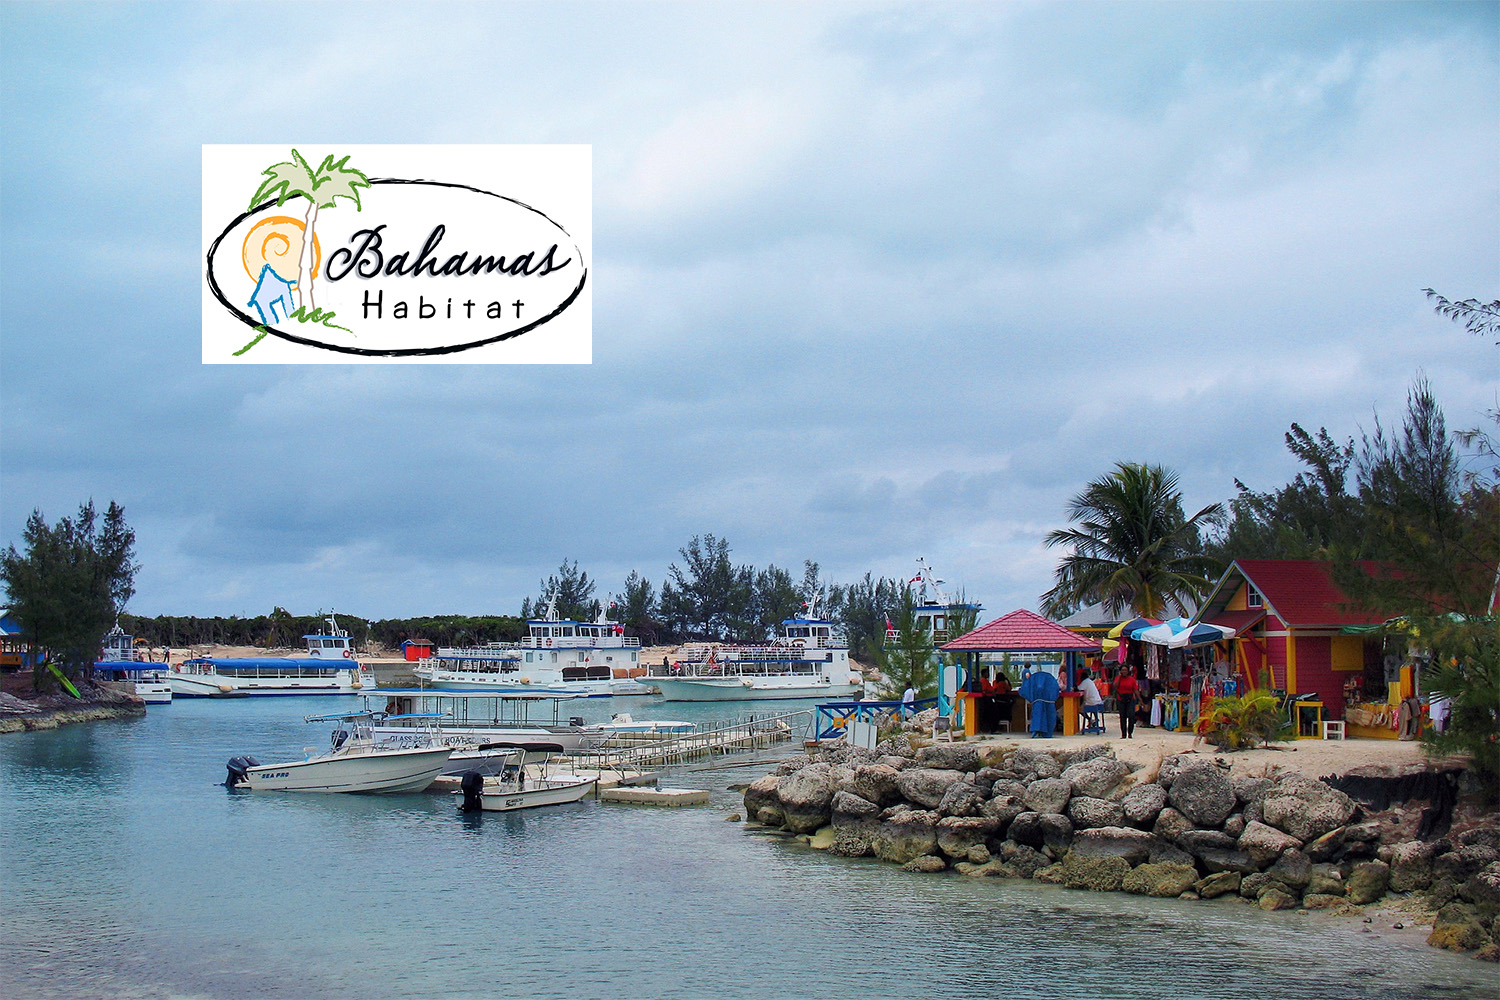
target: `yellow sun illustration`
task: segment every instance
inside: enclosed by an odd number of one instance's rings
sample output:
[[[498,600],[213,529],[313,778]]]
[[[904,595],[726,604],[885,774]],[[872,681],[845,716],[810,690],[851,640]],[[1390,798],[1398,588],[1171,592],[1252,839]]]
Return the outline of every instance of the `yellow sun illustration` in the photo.
[[[276,216],[263,219],[252,228],[245,238],[242,250],[243,263],[246,271],[252,280],[259,280],[263,266],[269,263],[277,275],[294,285],[298,279],[299,261],[303,246],[305,226],[301,220],[286,216]],[[314,233],[312,277],[318,276],[321,260],[320,241]]]

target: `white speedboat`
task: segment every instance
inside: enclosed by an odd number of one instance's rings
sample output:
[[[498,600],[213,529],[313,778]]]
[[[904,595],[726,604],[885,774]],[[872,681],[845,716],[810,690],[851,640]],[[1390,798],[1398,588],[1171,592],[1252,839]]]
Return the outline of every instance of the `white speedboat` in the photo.
[[[416,689],[388,689],[364,700],[375,716],[370,727],[373,740],[386,746],[416,746],[434,740],[453,749],[453,754],[442,773],[455,774],[472,767],[488,767],[493,747],[515,746],[545,748],[557,747],[563,752],[592,749],[603,744],[612,734],[602,727],[585,725],[582,718],[560,719],[560,705],[584,696],[576,692],[556,694],[529,690],[521,693]],[[551,722],[531,721],[532,711],[551,709]]]
[[[451,747],[431,744],[418,747],[393,747],[379,745],[371,739],[368,716],[310,717],[308,722],[329,721],[336,718],[345,724],[334,730],[333,747],[319,755],[310,747],[308,757],[300,761],[262,765],[252,757],[237,757],[230,760],[226,785],[231,788],[243,786],[253,791],[280,791],[334,793],[382,793],[419,792],[425,790],[442,770],[452,752]]]
[[[592,623],[558,618],[554,599],[542,617],[528,620],[528,635],[518,643],[493,643],[476,647],[439,647],[435,656],[424,658],[412,672],[425,683],[441,689],[524,693],[530,691],[553,693],[576,693],[592,697],[642,693],[634,678],[646,673],[639,661],[639,638],[624,635],[623,626],[609,620],[604,609]]]
[[[193,658],[173,667],[170,680],[174,694],[183,697],[219,696],[232,694],[257,695],[353,694],[376,688],[373,673],[356,659],[347,631],[339,627],[332,614],[327,618],[328,632],[303,636],[308,648],[306,657]]]
[[[144,658],[134,643],[134,637],[123,632],[118,622],[106,636],[100,658],[93,666],[95,678],[113,688],[135,695],[147,704],[169,704],[172,699],[172,689],[168,679],[169,667],[166,663],[153,663]]]
[[[832,700],[852,698],[863,688],[863,680],[850,661],[848,644],[828,619],[799,616],[781,621],[777,638],[770,643],[757,645],[702,644],[684,648],[685,656],[669,667],[651,667],[649,674],[636,679],[641,686],[656,689],[667,701],[728,701],[814,698]]]
[[[463,812],[486,811],[504,812],[579,801],[591,791],[598,779],[571,774],[549,775],[545,762],[533,769],[524,762],[526,754],[533,751],[529,748],[510,748],[513,762],[505,765],[500,775],[488,776],[472,771],[465,773],[461,792],[464,798],[460,807]]]

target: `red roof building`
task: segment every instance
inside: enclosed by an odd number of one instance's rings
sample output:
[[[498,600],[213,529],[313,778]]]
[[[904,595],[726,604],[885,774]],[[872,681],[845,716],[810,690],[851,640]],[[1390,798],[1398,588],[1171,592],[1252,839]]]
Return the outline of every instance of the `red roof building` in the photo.
[[[1017,609],[941,646],[940,651],[949,653],[968,652],[1013,652],[1062,653],[1073,652],[1096,653],[1101,652],[1101,644],[1096,640],[1082,636],[1026,609]]]

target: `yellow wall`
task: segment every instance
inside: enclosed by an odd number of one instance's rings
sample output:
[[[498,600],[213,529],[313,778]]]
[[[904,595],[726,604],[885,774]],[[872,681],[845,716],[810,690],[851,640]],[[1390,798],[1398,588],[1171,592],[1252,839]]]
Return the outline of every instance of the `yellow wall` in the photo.
[[[1333,636],[1331,640],[1331,670],[1336,671],[1351,672],[1362,671],[1364,666],[1364,638],[1359,636]]]
[[[1228,611],[1242,611],[1247,610],[1246,584],[1241,583],[1228,602],[1225,608]]]
[[[1300,693],[1297,684],[1295,636],[1289,632],[1285,640],[1286,644],[1286,692],[1291,693]]]

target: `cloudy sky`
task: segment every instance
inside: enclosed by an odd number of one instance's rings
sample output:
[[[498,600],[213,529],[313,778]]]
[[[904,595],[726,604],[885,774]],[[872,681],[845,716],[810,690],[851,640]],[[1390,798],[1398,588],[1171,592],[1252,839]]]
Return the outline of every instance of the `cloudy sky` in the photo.
[[[1036,605],[1058,559],[1040,540],[1063,522],[1065,499],[1119,460],[1161,462],[1178,471],[1193,508],[1231,496],[1234,478],[1273,488],[1296,471],[1281,436],[1292,420],[1347,436],[1398,415],[1413,376],[1425,372],[1454,425],[1473,425],[1496,402],[1500,352],[1431,312],[1423,287],[1456,297],[1500,298],[1500,24],[1497,4],[956,4],[82,5],[4,4],[0,251],[0,544],[17,541],[32,508],[56,518],[87,498],[121,501],[138,536],[137,614],[249,614],[334,608],[370,617],[513,611],[564,558],[576,559],[609,591],[635,568],[657,583],[692,534],[724,535],[737,561],[795,567],[812,558],[833,578],[911,575],[918,555],[994,613]],[[199,162],[203,143],[589,143],[594,151],[592,366],[202,366]]]

